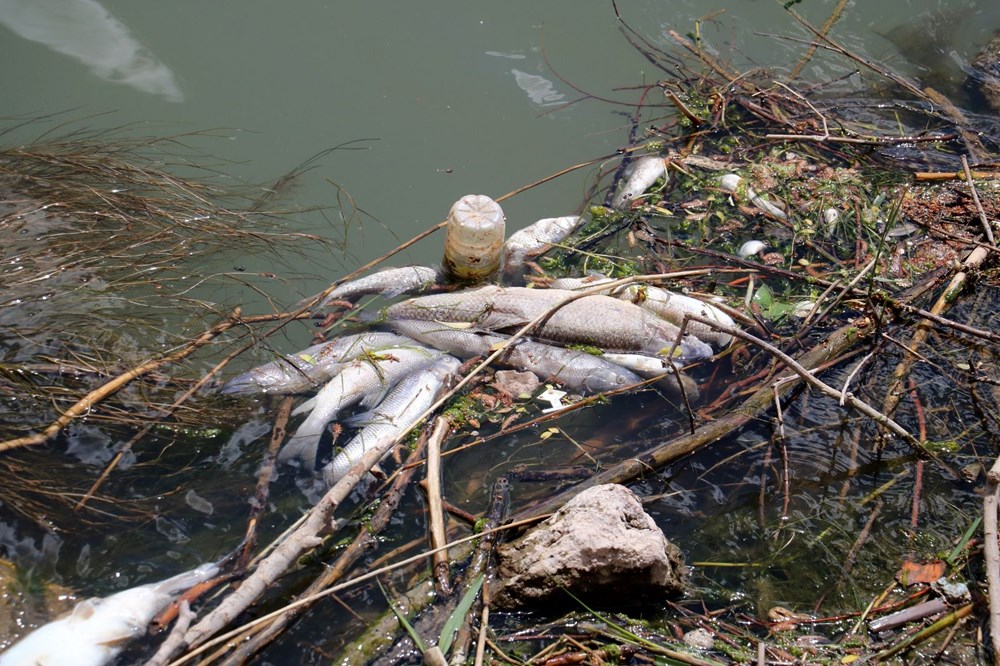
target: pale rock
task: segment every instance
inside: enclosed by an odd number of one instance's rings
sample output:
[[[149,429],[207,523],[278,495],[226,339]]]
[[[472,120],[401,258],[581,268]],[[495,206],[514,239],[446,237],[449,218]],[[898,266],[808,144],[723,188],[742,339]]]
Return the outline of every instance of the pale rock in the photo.
[[[669,542],[633,492],[624,486],[609,484],[587,489],[571,500],[553,516],[518,539],[499,548],[498,584],[494,589],[494,601],[498,608],[513,610],[531,607],[576,604],[566,591],[589,603],[619,604],[643,599],[656,600],[668,595],[677,595],[684,590],[684,568],[680,551]]]

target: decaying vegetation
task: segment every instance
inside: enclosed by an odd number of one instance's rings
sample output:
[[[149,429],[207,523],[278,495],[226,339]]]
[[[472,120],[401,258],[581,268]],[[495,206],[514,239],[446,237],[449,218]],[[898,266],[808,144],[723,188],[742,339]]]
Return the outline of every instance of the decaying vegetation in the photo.
[[[997,536],[1000,369],[998,249],[997,135],[978,117],[919,84],[848,52],[816,28],[808,56],[850,61],[881,80],[886,97],[908,100],[872,111],[842,82],[775,81],[763,72],[738,73],[692,38],[672,34],[678,50],[665,53],[624,26],[626,35],[664,74],[635,107],[635,139],[596,184],[587,225],[562,248],[538,261],[535,281],[598,270],[619,279],[669,283],[722,303],[741,324],[735,345],[695,372],[705,400],[682,406],[683,418],[662,420],[663,401],[638,406],[618,451],[598,450],[566,424],[612,396],[583,399],[552,415],[493,381],[485,360],[441,403],[448,410],[408,440],[407,460],[340,532],[331,528],[375,459],[358,465],[270,547],[261,550],[257,536],[270,502],[274,460],[289,421],[290,399],[267,406],[274,427],[260,441],[254,508],[228,573],[196,622],[188,606],[151,663],[246,663],[280,639],[309,606],[381,582],[393,610],[379,619],[357,617],[309,643],[345,663],[427,661],[494,663],[840,663],[905,655],[909,662],[988,662],[1000,653],[1000,557]],[[248,417],[254,407],[198,393],[231,359],[300,318],[331,289],[294,311],[250,315],[235,304],[226,312],[189,289],[197,256],[242,243],[291,249],[306,239],[281,231],[280,218],[192,179],[184,180],[135,157],[165,148],[96,135],[72,136],[0,152],[0,226],[9,238],[3,280],[3,426],[4,506],[34,520],[64,521],[70,504],[90,520],[127,512],[101,485],[114,482],[123,452],[139,446],[151,457],[203,444]],[[492,541],[549,513],[581,489],[604,482],[635,484],[664,511],[686,508],[675,496],[707,477],[720,478],[719,515],[684,515],[715,560],[696,561],[692,594],[654,609],[592,609],[578,599],[564,618],[489,617],[489,563]],[[477,516],[442,502],[437,470],[471,449],[521,436],[571,442],[566,451],[527,459],[535,477],[573,481],[552,492],[533,490],[524,468],[500,460],[491,489],[471,489]],[[61,454],[67,430],[82,423],[114,438],[118,457],[96,478],[53,479],[37,461]],[[419,540],[367,561],[427,460],[432,547]],[[606,206],[630,158],[659,153],[669,159],[668,178],[622,211]],[[646,103],[671,105],[673,114],[646,122]],[[696,474],[682,462],[701,451]],[[222,353],[217,340],[244,335]],[[738,174],[737,186],[722,187],[721,176]],[[742,538],[755,544],[744,553],[732,544]],[[992,646],[979,645],[980,631],[992,635]],[[747,240],[764,246],[741,252]]]

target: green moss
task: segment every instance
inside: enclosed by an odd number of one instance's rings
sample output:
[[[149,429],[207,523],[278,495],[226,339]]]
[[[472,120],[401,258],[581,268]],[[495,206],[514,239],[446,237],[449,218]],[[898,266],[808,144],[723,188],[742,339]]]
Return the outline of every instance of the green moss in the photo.
[[[583,352],[595,356],[603,356],[604,352],[601,348],[583,344],[571,344],[566,347],[572,350]]]
[[[952,454],[958,452],[961,448],[961,444],[955,440],[944,440],[930,441],[930,440],[924,443],[924,448],[929,452],[936,455],[945,454]]]

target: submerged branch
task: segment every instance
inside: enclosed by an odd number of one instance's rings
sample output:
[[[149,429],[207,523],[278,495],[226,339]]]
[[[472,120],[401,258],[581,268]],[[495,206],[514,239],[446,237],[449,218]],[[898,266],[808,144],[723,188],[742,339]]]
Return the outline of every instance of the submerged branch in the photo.
[[[149,374],[169,364],[183,360],[227,330],[240,325],[278,320],[287,317],[285,313],[274,315],[261,315],[243,318],[237,309],[228,320],[217,324],[189,342],[179,350],[165,356],[147,361],[121,374],[89,393],[63,412],[61,416],[42,431],[35,434],[0,442],[0,453],[27,446],[42,444],[56,435],[76,419],[85,416],[98,404],[134,380]],[[307,318],[311,316],[306,313],[297,318]]]

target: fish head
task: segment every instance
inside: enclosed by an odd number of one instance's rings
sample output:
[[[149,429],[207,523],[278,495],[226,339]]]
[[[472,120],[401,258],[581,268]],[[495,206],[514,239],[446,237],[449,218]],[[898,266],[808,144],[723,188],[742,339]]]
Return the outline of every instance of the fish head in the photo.
[[[589,393],[597,393],[619,389],[629,385],[638,381],[640,378],[636,376],[631,376],[631,372],[604,367],[599,367],[592,370],[584,381],[584,385]]]

